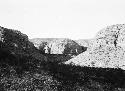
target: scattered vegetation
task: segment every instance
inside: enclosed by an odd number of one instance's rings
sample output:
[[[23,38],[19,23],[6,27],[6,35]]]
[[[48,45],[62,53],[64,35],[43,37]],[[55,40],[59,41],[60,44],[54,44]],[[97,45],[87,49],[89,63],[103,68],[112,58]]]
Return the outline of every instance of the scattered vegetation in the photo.
[[[38,67],[38,65],[34,65],[32,64],[36,64],[41,60],[36,60],[29,62],[29,64],[24,63],[22,66],[20,65],[22,71],[21,72],[17,72],[19,71],[16,66],[13,66],[1,63],[0,68],[0,90],[5,91],[48,91],[124,91],[125,89],[125,71],[120,69],[103,68],[99,68],[83,67],[70,65],[60,64],[57,62],[42,61]],[[30,60],[26,58],[25,57],[24,61]]]

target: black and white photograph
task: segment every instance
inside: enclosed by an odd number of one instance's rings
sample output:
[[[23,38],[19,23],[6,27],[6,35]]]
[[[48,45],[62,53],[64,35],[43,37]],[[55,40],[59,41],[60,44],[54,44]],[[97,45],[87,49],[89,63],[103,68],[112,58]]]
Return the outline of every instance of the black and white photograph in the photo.
[[[125,91],[125,0],[0,0],[0,91]]]

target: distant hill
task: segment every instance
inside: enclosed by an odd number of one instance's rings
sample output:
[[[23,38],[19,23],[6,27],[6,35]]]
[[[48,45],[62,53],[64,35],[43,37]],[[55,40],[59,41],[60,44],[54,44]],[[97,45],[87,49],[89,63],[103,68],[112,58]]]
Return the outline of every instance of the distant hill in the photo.
[[[79,54],[85,51],[86,51],[87,48],[79,45],[79,44],[74,41],[70,39],[62,38],[37,38],[29,40],[34,43],[34,47],[35,45],[37,49],[38,48],[42,53],[53,54],[62,54],[66,55],[64,54],[69,55],[67,54],[71,55],[75,55],[74,56]]]

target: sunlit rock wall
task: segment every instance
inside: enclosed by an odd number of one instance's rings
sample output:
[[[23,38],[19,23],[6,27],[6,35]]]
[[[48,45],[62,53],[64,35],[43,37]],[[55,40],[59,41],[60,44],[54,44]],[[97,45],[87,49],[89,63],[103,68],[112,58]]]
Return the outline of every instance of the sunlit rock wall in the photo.
[[[124,69],[125,67],[125,24],[119,24],[115,25],[109,26],[105,28],[98,32],[95,38],[92,39],[90,43],[87,51],[70,60],[65,63],[67,64],[72,63],[72,64],[84,66],[99,67],[106,67],[104,68],[108,67],[115,68],[120,68]]]

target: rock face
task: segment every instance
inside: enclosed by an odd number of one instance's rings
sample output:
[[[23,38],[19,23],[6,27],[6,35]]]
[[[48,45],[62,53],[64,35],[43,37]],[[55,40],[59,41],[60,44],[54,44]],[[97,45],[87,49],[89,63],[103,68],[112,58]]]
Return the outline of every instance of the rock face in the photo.
[[[76,65],[87,66],[94,67],[111,68],[120,68],[125,69],[125,24],[119,24],[115,25],[109,26],[103,29],[97,33],[96,37],[92,40],[91,41],[87,50],[87,51],[66,62],[64,63],[68,64],[72,63]]]
[[[38,39],[32,39],[31,42],[33,42],[40,51],[47,54],[64,54],[68,55],[66,54],[73,55],[77,55],[85,51],[87,48],[81,46],[74,41],[69,39],[59,38],[56,38],[52,39],[46,39],[46,42],[45,39],[40,39],[42,40]]]

